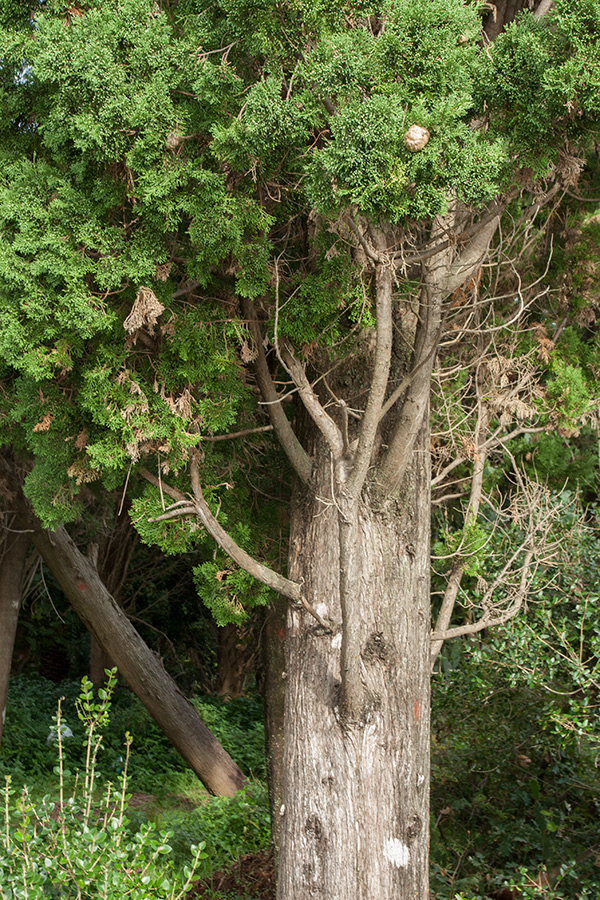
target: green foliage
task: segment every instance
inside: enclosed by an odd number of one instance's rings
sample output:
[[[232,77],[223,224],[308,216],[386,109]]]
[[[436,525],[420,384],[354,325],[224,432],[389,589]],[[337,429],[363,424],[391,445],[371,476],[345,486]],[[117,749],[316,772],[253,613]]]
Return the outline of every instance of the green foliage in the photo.
[[[81,690],[78,682],[66,682],[56,685],[40,678],[13,675],[10,682],[5,725],[0,752],[0,776],[8,774],[32,787],[51,778],[55,762],[55,744],[48,739],[47,722],[59,698],[64,694],[67,705],[74,705]],[[185,771],[186,765],[136,697],[121,687],[113,697],[110,721],[103,733],[102,745],[97,758],[97,769],[105,780],[115,780],[123,766],[123,734],[127,731],[136,736],[129,752],[129,772],[137,790],[162,794],[165,784]],[[265,776],[265,751],[262,703],[259,697],[242,697],[225,702],[215,697],[204,696],[192,698],[202,719],[246,774],[261,778]],[[73,735],[64,741],[63,751],[71,771],[85,768],[84,745],[85,732],[82,721],[68,722]]]
[[[468,520],[463,528],[457,531],[447,531],[436,540],[432,548],[433,558],[439,562],[436,566],[436,572],[451,568],[453,559],[455,563],[459,558],[466,576],[475,577],[484,571],[488,553],[486,551],[490,541],[490,535],[484,526],[476,521]]]
[[[595,824],[598,813],[598,773],[590,746],[571,744],[559,748],[545,716],[546,704],[557,700],[513,680],[514,662],[497,649],[455,642],[451,652],[453,668],[433,681],[432,839],[432,889],[441,896],[454,896],[454,892],[477,898],[505,885],[530,885],[524,896],[557,900],[592,896],[596,878],[593,855],[586,855],[597,839]],[[540,894],[539,873],[547,870],[557,870],[551,881],[559,887]]]
[[[257,778],[265,778],[265,743],[262,699],[257,696],[247,696],[224,701],[214,697],[194,697],[193,702],[201,718],[240,767],[247,773]]]
[[[174,834],[170,840],[173,846],[175,860],[185,860],[189,855],[189,844],[197,844],[201,838],[206,850],[205,860],[198,866],[197,875],[202,876],[227,865],[243,854],[256,852],[269,846],[271,834],[267,784],[256,781],[233,798],[215,797],[206,799],[194,809],[183,812],[173,811],[159,814],[158,818]]]
[[[271,317],[277,294],[278,332],[307,355],[323,347],[332,356],[347,353],[357,332],[374,324],[368,279],[363,283],[342,224],[351,215],[423,230],[447,205],[450,192],[467,205],[479,208],[520,179],[526,166],[547,177],[567,139],[575,143],[596,121],[599,95],[598,16],[592,0],[558,3],[555,16],[539,21],[525,14],[491,47],[481,47],[481,6],[462,0],[363,2],[204,0],[94,0],[71,7],[61,0],[0,6],[0,97],[4,112],[0,130],[0,314],[3,325],[0,337],[0,438],[33,464],[25,492],[48,528],[81,514],[83,492],[131,486],[138,495],[133,515],[144,539],[174,553],[194,548],[198,535],[187,523],[148,523],[159,507],[149,494],[136,489],[136,469],[143,464],[178,474],[202,439],[247,426],[258,410],[246,369],[253,352],[240,309],[241,298],[256,298],[261,316]],[[220,559],[212,569],[201,559],[197,571],[200,594],[221,622],[243,619],[248,607],[266,598],[234,573],[219,592]],[[588,374],[580,375],[572,359],[555,359],[544,402],[562,429],[595,397]],[[237,462],[235,449],[206,456],[202,480],[223,486]],[[430,140],[420,151],[410,152],[403,137],[414,123],[428,129]],[[253,518],[244,495],[234,517],[248,524]],[[216,488],[211,498],[217,506],[223,492]]]
[[[595,872],[593,848],[597,839],[598,791],[600,633],[598,618],[598,528],[596,507],[589,507],[584,521],[574,500],[556,510],[555,536],[562,551],[560,568],[552,576],[542,571],[530,586],[529,613],[515,617],[507,626],[466,642],[448,642],[439,674],[434,677],[434,726],[432,788],[435,827],[432,831],[433,882],[440,889],[480,894],[507,884],[517,886],[525,897],[546,897],[551,900],[594,896]],[[544,887],[539,878],[548,871],[551,886]],[[491,559],[486,575],[492,578],[495,564]]]
[[[171,857],[170,834],[157,831],[152,824],[143,825],[134,835],[129,830],[127,817],[128,785],[127,764],[132,737],[127,733],[123,770],[117,789],[109,781],[99,797],[96,788],[96,760],[102,740],[101,729],[108,724],[111,698],[117,680],[111,672],[106,688],[100,690],[96,702],[88,682],[84,680],[77,702],[77,713],[85,728],[85,767],[83,775],[67,798],[66,787],[70,773],[64,767],[63,736],[68,733],[59,703],[54,729],[58,754],[58,796],[47,796],[39,803],[33,802],[26,787],[16,796],[8,775],[2,792],[4,821],[0,843],[0,891],[9,898],[28,897],[32,900],[44,897],[121,899],[124,895],[141,900],[151,897],[175,900],[185,896],[201,859],[205,857],[202,844],[192,847],[192,861],[181,873],[175,870]]]

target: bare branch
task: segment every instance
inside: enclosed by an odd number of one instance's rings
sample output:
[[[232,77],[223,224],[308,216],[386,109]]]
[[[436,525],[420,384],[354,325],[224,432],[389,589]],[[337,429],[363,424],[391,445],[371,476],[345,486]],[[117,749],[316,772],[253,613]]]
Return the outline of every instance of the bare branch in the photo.
[[[268,425],[241,430],[241,431],[213,436],[200,436],[200,442],[212,443],[243,437],[248,435],[272,431],[275,427],[272,425]]]
[[[355,458],[346,488],[349,496],[357,497],[361,492],[370,465],[379,422],[382,414],[382,407],[389,379],[392,349],[393,329],[392,312],[393,274],[391,264],[382,264],[377,266],[376,279],[376,317],[377,321],[375,354],[373,370],[367,403],[360,428]],[[384,253],[385,245],[383,235],[376,234],[376,239]]]
[[[148,519],[148,522],[153,523],[191,515],[195,515],[196,510],[194,505],[190,503],[185,503],[177,508],[170,507],[164,514],[157,517]]]
[[[200,482],[197,453],[193,453],[190,460],[190,473],[192,490],[194,495],[196,515],[201,523],[222,549],[243,569],[269,587],[297,602],[301,602],[302,593],[300,585],[290,580],[261,564],[240,547],[219,523],[208,507],[203,495]]]
[[[430,638],[434,642],[440,642],[458,637],[477,633],[487,628],[505,624],[519,612],[523,605],[526,595],[526,585],[534,553],[533,548],[527,551],[523,565],[520,585],[513,598],[510,606],[501,613],[494,617],[492,613],[485,613],[478,621],[441,632],[435,631]]]
[[[214,540],[237,564],[255,578],[288,598],[301,604],[328,633],[332,629],[308,602],[303,595],[300,585],[261,564],[242,549],[221,526],[211,512],[203,496],[200,483],[197,453],[190,459],[190,473],[195,502],[193,503],[181,492],[161,482],[164,492],[178,500],[162,515],[148,521],[157,522],[194,514]],[[140,472],[144,478],[159,488],[159,479],[143,468]]]
[[[181,502],[190,503],[190,498],[177,489],[166,484],[146,469],[140,469],[140,473],[146,480],[177,501]]]
[[[303,365],[294,357],[290,348],[287,344],[282,344],[280,348],[281,356],[287,370],[297,387],[299,395],[307,411],[322,434],[329,446],[335,459],[341,458],[343,451],[343,440],[341,432],[338,426],[325,410],[321,404],[308,379]]]
[[[486,440],[481,449],[486,450],[502,446],[514,438],[524,434],[533,434],[540,433],[546,430],[545,426],[529,427],[518,427],[502,437],[498,436],[503,427],[499,425],[492,435]],[[457,458],[450,463],[437,475],[431,480],[431,486],[434,487],[441,483],[449,473],[467,460],[467,456],[462,456]]]
[[[292,467],[302,482],[306,484],[310,480],[312,469],[312,462],[296,436],[283,408],[269,371],[264,350],[261,331],[254,307],[250,300],[243,300],[244,313],[248,320],[250,331],[252,335],[258,355],[254,361],[253,366],[258,386],[274,429],[281,445]]]
[[[483,489],[483,481],[486,458],[486,452],[484,439],[489,417],[488,408],[482,403],[482,392],[476,377],[479,413],[476,429],[476,454],[474,462],[470,496],[465,518],[465,527],[476,521],[479,513]],[[465,567],[465,558],[459,558],[453,568],[445,590],[441,608],[436,621],[435,632],[439,634],[447,631],[451,620]],[[443,639],[439,639],[432,642],[431,649],[431,665],[433,666],[443,646]]]

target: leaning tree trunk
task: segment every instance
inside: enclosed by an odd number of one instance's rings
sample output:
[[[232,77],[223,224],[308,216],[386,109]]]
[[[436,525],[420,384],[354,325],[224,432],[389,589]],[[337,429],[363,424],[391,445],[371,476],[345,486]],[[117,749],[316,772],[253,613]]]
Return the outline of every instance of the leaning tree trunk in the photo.
[[[77,548],[63,526],[52,532],[44,530],[20,493],[14,491],[19,517],[31,531],[31,539],[80,618],[88,629],[111,655],[128,684],[172,743],[211,793],[232,796],[247,783],[243,773],[200,719],[195,709],[179,690],[164,668],[161,661],[148,647],[109,593],[91,562]]]
[[[6,705],[15,635],[18,621],[24,570],[30,539],[29,534],[7,529],[5,533],[3,551],[0,557],[0,741],[1,741],[5,719]]]
[[[429,760],[429,457],[426,427],[422,427],[407,475],[395,501],[360,500],[352,516],[332,502],[331,467],[326,454],[316,461],[311,489],[297,492],[292,513],[290,577],[304,585],[306,599],[322,618],[338,623],[330,634],[302,607],[290,607],[288,622],[285,771],[277,900],[424,900],[428,895]],[[359,689],[349,689],[339,660],[344,652],[344,668],[359,673]],[[340,562],[340,518],[344,532]],[[341,611],[340,596],[345,595],[345,611]],[[340,625],[344,621],[344,648]]]

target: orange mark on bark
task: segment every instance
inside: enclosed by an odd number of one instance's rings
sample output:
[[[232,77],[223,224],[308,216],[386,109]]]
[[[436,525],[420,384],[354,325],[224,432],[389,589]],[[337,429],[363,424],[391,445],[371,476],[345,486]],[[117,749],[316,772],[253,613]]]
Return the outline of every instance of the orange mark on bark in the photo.
[[[279,636],[280,640],[284,641],[286,636],[286,631],[284,627],[283,626],[279,629],[278,634],[278,638]]]
[[[84,590],[88,587],[87,586],[85,582],[80,582],[78,585],[79,590],[83,591]]]
[[[419,719],[420,713],[420,705],[418,700],[415,700],[414,707],[414,713],[416,721],[420,720]]]

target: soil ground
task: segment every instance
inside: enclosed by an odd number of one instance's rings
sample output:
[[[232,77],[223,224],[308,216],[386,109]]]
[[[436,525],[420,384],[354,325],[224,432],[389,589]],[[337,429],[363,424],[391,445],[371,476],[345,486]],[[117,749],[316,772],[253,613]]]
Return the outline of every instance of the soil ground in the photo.
[[[222,894],[230,893],[240,898],[248,898],[248,900],[275,900],[275,886],[273,858],[271,850],[265,850],[257,853],[242,856],[232,865],[224,869],[214,872],[207,878],[195,883],[191,891],[187,895],[188,900],[202,900],[214,900]]]

